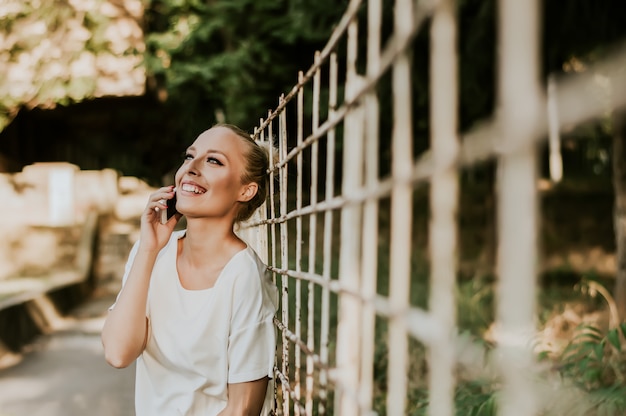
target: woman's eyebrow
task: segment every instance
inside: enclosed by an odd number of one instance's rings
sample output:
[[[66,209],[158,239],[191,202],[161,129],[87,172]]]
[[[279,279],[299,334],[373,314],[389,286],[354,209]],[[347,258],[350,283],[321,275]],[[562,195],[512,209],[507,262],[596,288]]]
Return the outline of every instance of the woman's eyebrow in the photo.
[[[229,160],[228,156],[223,152],[219,150],[215,149],[207,149],[207,150],[205,153],[205,154],[216,153],[222,156],[227,160]],[[191,146],[187,148],[187,152],[196,152],[196,148],[193,146]]]
[[[227,155],[223,152],[219,150],[213,149],[208,149],[205,154],[216,153],[222,156],[226,159],[228,160],[229,159]]]

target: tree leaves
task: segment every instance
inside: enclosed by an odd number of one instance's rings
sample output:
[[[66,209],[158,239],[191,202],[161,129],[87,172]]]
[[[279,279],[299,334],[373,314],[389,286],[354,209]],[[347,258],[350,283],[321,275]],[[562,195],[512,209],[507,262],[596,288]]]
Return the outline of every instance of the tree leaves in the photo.
[[[140,95],[144,91],[145,71],[140,67],[142,46],[141,31],[135,16],[121,5],[116,6],[102,0],[93,0],[88,7],[81,3],[49,0],[36,1],[32,0],[17,1],[8,0],[3,2],[0,11],[0,27],[2,31],[0,38],[0,69],[3,75],[0,79],[0,130],[11,120],[20,106],[52,108],[57,104],[76,102],[92,97],[128,95]]]
[[[145,61],[150,73],[160,77],[161,86],[166,89],[169,103],[189,114],[195,114],[195,124],[182,124],[196,132],[214,122],[213,112],[224,111],[227,121],[249,128],[255,125],[264,111],[277,105],[276,98],[295,84],[297,71],[312,64],[313,51],[326,41],[332,28],[345,9],[345,2],[323,1],[251,0],[207,1],[152,0],[148,17],[148,33],[146,39],[148,54]]]

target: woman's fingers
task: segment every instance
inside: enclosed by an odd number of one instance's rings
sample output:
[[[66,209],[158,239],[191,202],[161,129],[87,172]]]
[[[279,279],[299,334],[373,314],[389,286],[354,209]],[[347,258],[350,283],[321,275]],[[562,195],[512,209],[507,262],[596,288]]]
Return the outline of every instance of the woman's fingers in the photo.
[[[173,197],[174,193],[174,186],[169,186],[161,188],[152,194],[150,198],[151,201],[160,201],[170,199]]]
[[[174,195],[174,186],[168,186],[159,189],[150,196],[147,208],[157,212],[164,209],[167,209],[167,200],[172,198]]]
[[[140,239],[143,245],[149,249],[160,249],[166,244],[177,221],[170,221],[163,226],[160,220],[162,212],[167,209],[167,200],[171,199],[174,195],[174,186],[168,186],[157,190],[150,195],[143,215],[141,219],[141,234]]]

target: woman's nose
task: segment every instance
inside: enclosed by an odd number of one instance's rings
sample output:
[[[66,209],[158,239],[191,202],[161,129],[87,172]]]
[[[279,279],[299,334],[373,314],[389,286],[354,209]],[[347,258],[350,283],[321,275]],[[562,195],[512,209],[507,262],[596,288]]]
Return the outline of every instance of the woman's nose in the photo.
[[[199,170],[197,166],[198,160],[200,159],[193,159],[187,164],[187,168],[186,170],[188,174],[197,176],[199,174]]]

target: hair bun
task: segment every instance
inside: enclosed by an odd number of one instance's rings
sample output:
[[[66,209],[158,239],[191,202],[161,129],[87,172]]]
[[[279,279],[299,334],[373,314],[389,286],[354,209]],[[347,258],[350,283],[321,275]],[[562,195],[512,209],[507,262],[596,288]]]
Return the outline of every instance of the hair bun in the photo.
[[[280,158],[279,149],[271,142],[273,141],[257,141],[257,143],[261,149],[263,149],[266,154],[268,158],[269,164],[269,168],[271,169],[280,162]]]

